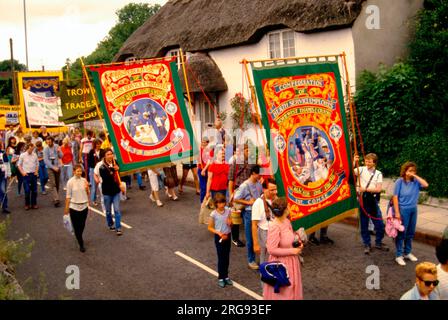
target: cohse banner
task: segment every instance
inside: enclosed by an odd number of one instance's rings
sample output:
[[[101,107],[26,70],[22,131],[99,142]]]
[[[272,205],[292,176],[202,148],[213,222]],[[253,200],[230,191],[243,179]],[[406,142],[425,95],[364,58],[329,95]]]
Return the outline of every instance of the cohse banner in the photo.
[[[99,120],[100,118],[97,111],[97,103],[95,98],[95,92],[92,93],[89,88],[84,85],[82,81],[73,82],[61,81],[60,84],[60,92],[62,116],[59,117],[59,121],[69,124],[84,122],[84,121]],[[95,91],[93,87],[93,91]]]
[[[337,62],[257,67],[252,65],[253,74],[264,125],[274,145],[275,154],[271,154],[272,161],[277,161],[279,170],[274,174],[278,184],[279,194],[287,197],[290,211],[290,217],[295,229],[302,227],[311,232],[357,212],[356,194],[353,181],[349,139],[348,135],[339,70]]]
[[[168,58],[164,60],[154,60],[134,63],[95,67],[90,68],[98,94],[98,98],[117,158],[120,168],[120,173],[177,161],[198,153],[193,146],[194,137],[190,120],[184,102],[182,91],[177,73],[177,66],[174,58]]]

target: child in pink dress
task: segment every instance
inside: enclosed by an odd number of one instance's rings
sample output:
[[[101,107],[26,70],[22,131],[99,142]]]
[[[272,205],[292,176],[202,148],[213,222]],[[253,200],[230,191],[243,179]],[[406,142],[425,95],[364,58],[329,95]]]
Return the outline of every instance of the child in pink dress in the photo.
[[[282,286],[279,293],[274,293],[274,287],[268,284],[264,283],[263,294],[264,300],[302,300],[303,298],[301,275],[300,264],[298,256],[302,251],[303,244],[296,248],[293,247],[295,235],[291,223],[287,217],[288,215],[287,203],[285,198],[277,198],[272,204],[272,211],[275,216],[275,220],[271,223],[269,227],[266,246],[269,254],[268,261],[278,261],[284,264],[286,267],[291,285],[289,286]]]

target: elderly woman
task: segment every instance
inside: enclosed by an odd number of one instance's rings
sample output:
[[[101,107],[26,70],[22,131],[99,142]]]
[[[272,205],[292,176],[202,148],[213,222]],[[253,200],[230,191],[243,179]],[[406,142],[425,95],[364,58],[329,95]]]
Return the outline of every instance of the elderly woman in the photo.
[[[405,228],[404,232],[399,232],[395,240],[396,250],[396,262],[401,266],[406,266],[405,258],[414,262],[418,260],[412,253],[412,241],[415,234],[417,219],[417,207],[420,189],[429,187],[427,181],[416,175],[417,169],[416,163],[411,162],[407,162],[402,165],[400,173],[400,177],[395,183],[393,199],[393,203],[397,219],[401,219],[402,223]],[[404,243],[404,250],[403,247],[403,241]]]

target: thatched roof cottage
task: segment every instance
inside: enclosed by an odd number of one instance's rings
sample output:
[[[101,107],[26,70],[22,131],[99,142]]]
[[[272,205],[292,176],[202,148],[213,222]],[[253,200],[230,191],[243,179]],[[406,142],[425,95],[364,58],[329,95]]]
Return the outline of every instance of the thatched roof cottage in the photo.
[[[158,57],[177,54],[179,47],[188,54],[190,67],[208,95],[219,107],[221,111],[231,111],[229,100],[238,92],[242,92],[242,68],[239,62],[243,59],[265,59],[282,57],[336,54],[346,51],[349,71],[352,85],[356,83],[356,76],[364,69],[375,70],[380,63],[391,64],[406,53],[406,44],[412,28],[412,20],[416,13],[422,6],[424,0],[232,0],[170,0],[127,40],[116,57],[115,61],[123,61],[131,57],[141,58]],[[214,115],[194,78],[188,78],[194,94],[195,112],[205,124],[213,122]]]

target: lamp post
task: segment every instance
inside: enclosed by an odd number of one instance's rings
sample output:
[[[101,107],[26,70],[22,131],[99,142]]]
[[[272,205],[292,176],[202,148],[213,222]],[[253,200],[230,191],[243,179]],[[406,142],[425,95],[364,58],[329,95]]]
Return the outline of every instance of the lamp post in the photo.
[[[26,61],[27,71],[29,71],[28,56],[28,49],[27,32],[27,23],[26,6],[26,0],[23,0],[24,16],[25,35],[25,45],[26,57]]]

